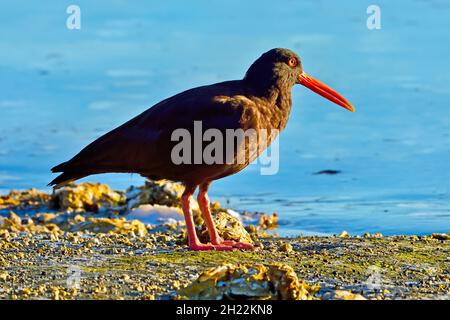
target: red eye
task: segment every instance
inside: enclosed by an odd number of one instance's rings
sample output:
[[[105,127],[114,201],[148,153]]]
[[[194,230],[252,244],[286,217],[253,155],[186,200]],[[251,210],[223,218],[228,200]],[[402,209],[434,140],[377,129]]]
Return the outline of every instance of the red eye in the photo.
[[[297,59],[294,57],[290,58],[288,61],[288,65],[291,67],[296,67],[298,63]]]

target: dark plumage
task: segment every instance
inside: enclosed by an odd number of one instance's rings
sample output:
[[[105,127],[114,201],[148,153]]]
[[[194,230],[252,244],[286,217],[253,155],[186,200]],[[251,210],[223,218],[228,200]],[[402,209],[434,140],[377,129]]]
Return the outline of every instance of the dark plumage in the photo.
[[[203,131],[212,128],[219,129],[222,133],[227,129],[254,129],[258,133],[263,129],[271,130],[276,129],[280,131],[285,128],[291,109],[291,91],[294,84],[301,83],[329,99],[353,111],[351,105],[343,98],[329,88],[323,88],[320,82],[311,84],[307,81],[317,81],[304,74],[299,57],[289,49],[272,49],[264,54],[252,64],[242,80],[228,81],[187,90],[160,102],[124,124],[100,137],[82,150],[70,160],[52,168],[52,172],[62,172],[49,184],[58,186],[89,175],[110,172],[136,173],[152,179],[167,179],[184,183],[186,187],[183,205],[189,234],[190,248],[195,249],[213,249],[250,248],[250,245],[225,242],[219,238],[212,222],[208,224],[210,215],[206,192],[211,181],[236,173],[246,167],[262,150],[258,150],[246,159],[245,163],[217,164],[185,164],[175,165],[171,158],[171,151],[178,141],[171,141],[172,132],[176,129],[183,128],[193,133],[194,121],[202,121]],[[206,217],[212,244],[201,244],[192,233],[189,203],[191,197],[197,186],[200,186],[199,201]],[[245,139],[242,145],[236,147],[249,151],[251,146]]]

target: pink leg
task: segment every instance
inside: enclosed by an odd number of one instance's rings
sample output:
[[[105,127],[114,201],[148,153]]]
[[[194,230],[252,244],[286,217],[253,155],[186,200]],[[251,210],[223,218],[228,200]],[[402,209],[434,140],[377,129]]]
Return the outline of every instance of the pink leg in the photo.
[[[201,185],[200,184],[200,188],[197,199],[201,212],[206,224],[211,241],[212,245],[219,245],[232,246],[233,248],[244,249],[254,249],[252,244],[233,241],[231,240],[225,240],[220,237],[215,226],[211,213],[210,207],[210,203],[207,195],[207,191],[210,183],[205,183]]]
[[[192,197],[196,187],[187,186],[181,198],[182,206],[183,211],[185,219],[188,236],[189,249],[194,250],[230,250],[234,249],[230,246],[210,244],[204,244],[200,242],[195,231],[195,227],[192,215],[191,203]]]

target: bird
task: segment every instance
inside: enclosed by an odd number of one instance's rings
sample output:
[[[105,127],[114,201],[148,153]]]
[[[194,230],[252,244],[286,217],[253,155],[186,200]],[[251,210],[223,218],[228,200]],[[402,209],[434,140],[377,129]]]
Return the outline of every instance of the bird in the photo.
[[[218,232],[211,213],[208,191],[212,182],[243,170],[260,154],[287,125],[292,106],[292,90],[295,85],[300,84],[338,105],[352,112],[356,111],[353,105],[337,92],[304,72],[299,55],[290,49],[274,48],[264,53],[251,64],[242,79],[222,82],[190,89],[161,101],[122,125],[103,135],[88,145],[71,159],[52,168],[51,171],[61,173],[48,184],[57,188],[90,175],[105,173],[136,173],[148,179],[159,180],[165,179],[182,183],[185,187],[181,197],[181,205],[187,228],[188,248],[192,250],[218,250],[223,251],[239,249],[246,250],[254,249],[253,244],[223,239]],[[174,139],[174,132],[193,135],[200,122],[203,132],[224,133],[223,145],[232,145],[232,148],[218,146],[215,150],[216,155],[224,152],[230,161],[207,162],[203,161],[180,161],[174,158],[174,150],[180,143],[180,139]],[[202,243],[197,236],[191,205],[198,187],[197,201],[208,231],[210,242]],[[193,145],[178,153],[182,159],[201,157],[208,144],[203,140],[197,143],[197,138]],[[226,136],[231,129],[233,133],[252,131],[256,139],[239,139],[232,135]],[[271,137],[260,148],[254,146],[262,140],[263,132]],[[238,159],[242,161],[235,161],[242,154],[247,155]]]

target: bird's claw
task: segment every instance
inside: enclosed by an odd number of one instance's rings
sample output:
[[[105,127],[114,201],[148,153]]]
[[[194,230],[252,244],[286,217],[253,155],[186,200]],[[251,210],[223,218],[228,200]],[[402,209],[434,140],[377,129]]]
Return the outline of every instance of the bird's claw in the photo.
[[[233,247],[225,244],[216,244],[206,243],[208,244],[200,243],[194,243],[189,245],[189,249],[195,251],[230,251],[234,249]]]
[[[215,241],[212,242],[213,244],[230,246],[236,249],[249,250],[254,249],[254,247],[252,244],[248,243],[240,242],[232,240],[225,240],[221,238],[220,238]]]
[[[195,251],[231,251],[237,249],[246,250],[250,250],[255,248],[252,244],[240,242],[230,240],[216,239],[218,240],[206,244],[198,242],[199,243],[192,243],[189,245],[189,249]]]

